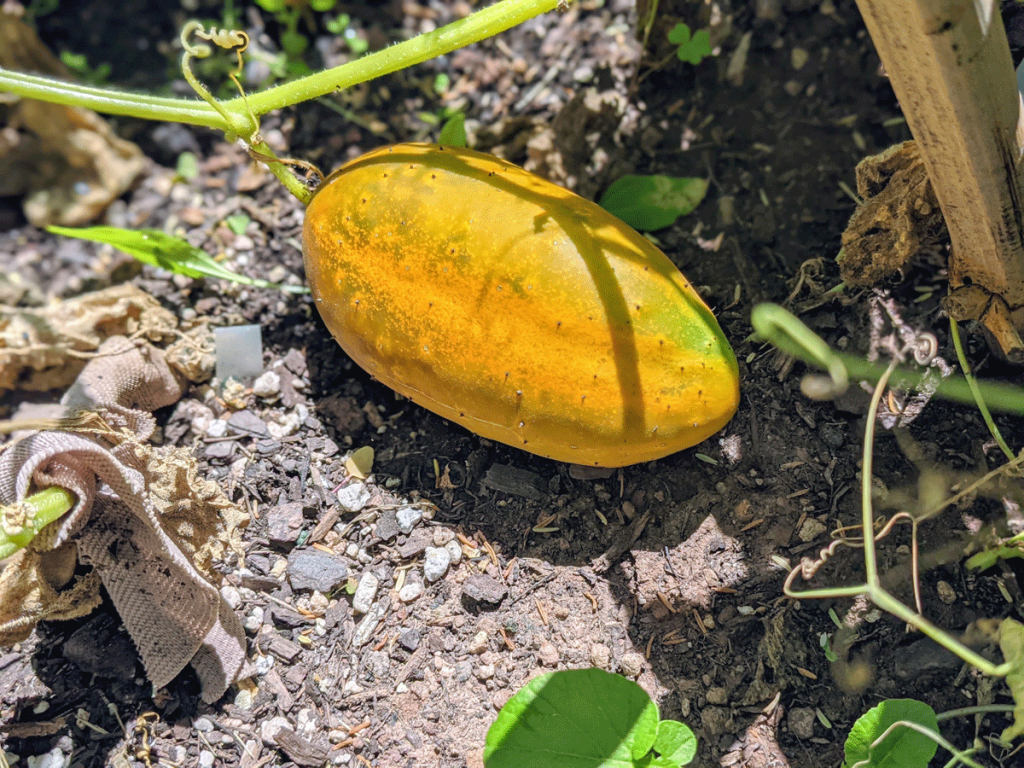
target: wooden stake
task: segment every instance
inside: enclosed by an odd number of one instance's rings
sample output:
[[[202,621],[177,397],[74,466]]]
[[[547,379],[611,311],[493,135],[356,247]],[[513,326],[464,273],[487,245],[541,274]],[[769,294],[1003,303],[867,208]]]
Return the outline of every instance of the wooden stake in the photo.
[[[1024,192],[1021,157],[1024,135],[1019,127],[1020,99],[1005,33],[996,0],[856,0],[925,163],[953,242],[949,270],[950,290],[973,285],[1003,297],[1017,325],[1001,321],[991,328],[985,317],[980,318],[1005,358],[1024,363],[1024,346],[1017,331],[1024,328],[1024,236],[1021,229]]]

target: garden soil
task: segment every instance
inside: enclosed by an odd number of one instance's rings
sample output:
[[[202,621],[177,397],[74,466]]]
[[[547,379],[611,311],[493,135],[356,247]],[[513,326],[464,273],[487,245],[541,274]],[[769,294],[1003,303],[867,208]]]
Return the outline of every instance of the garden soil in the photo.
[[[939,710],[1010,701],[1007,691],[868,604],[784,597],[785,571],[859,524],[867,392],[856,385],[837,402],[812,401],[800,392],[806,370],[751,337],[750,310],[765,300],[788,305],[833,346],[863,355],[884,351],[886,336],[935,334],[938,359],[956,361],[940,302],[945,289],[943,241],[867,289],[824,296],[838,282],[840,237],[856,206],[854,168],[860,160],[911,137],[852,1],[663,2],[642,56],[634,7],[622,0],[587,0],[460,52],[264,119],[263,135],[274,148],[328,169],[384,143],[436,139],[445,108],[463,110],[472,147],[492,151],[593,198],[624,173],[709,177],[708,199],[655,237],[717,314],[740,362],[741,404],[729,426],[702,444],[655,462],[604,472],[569,466],[486,441],[398,397],[351,363],[325,330],[310,298],[144,269],[109,248],[54,237],[25,223],[17,198],[0,199],[0,274],[17,277],[4,303],[68,298],[130,279],[175,314],[180,326],[259,324],[265,373],[243,392],[194,385],[177,405],[158,411],[158,443],[192,448],[200,475],[215,482],[249,514],[244,558],[227,554],[220,563],[221,592],[243,622],[257,675],[212,705],[203,704],[191,671],[155,692],[109,599],[89,617],[41,624],[26,641],[0,653],[0,741],[11,764],[98,766],[347,766],[456,768],[481,766],[485,736],[500,707],[526,682],[543,671],[596,666],[634,678],[657,701],[663,717],[685,720],[700,737],[696,766],[838,766],[846,736],[857,717],[884,698],[918,697]],[[108,209],[109,224],[174,230],[249,276],[301,283],[301,206],[238,148],[207,131],[118,120],[113,125],[152,159],[133,190]],[[877,519],[917,509],[1004,462],[975,408],[929,401],[899,435],[880,427],[871,482]],[[974,534],[1007,529],[1006,493],[983,489],[919,528],[920,598],[925,616],[958,636],[984,619],[1017,616],[1022,598],[1015,560],[976,575],[962,565]],[[173,34],[186,14],[159,4],[64,3],[38,23],[44,41],[110,64],[112,81],[154,89],[173,68]],[[376,48],[467,15],[471,4],[409,1],[350,6],[351,28]],[[981,744],[976,759],[987,766],[1023,764],[994,741],[1008,721],[992,714],[945,721],[942,732],[956,745]],[[888,588],[903,601],[914,602],[909,525],[884,539],[878,553]],[[696,66],[678,61],[666,36],[679,20],[711,32],[716,55]],[[854,584],[864,576],[859,550],[845,547],[815,577],[814,586]],[[1021,380],[971,334],[967,351],[980,376]],[[333,65],[350,54],[340,39],[310,33],[312,54]],[[0,402],[1,417],[60,396],[12,390]],[[371,475],[362,481],[345,455],[363,446],[375,449]],[[1011,447],[1024,444],[1024,423],[996,418]],[[887,407],[914,415],[923,401],[895,392]],[[252,27],[254,44],[269,49],[278,29]],[[185,150],[199,158],[195,174],[174,172]],[[995,660],[999,653],[981,638],[974,646]]]

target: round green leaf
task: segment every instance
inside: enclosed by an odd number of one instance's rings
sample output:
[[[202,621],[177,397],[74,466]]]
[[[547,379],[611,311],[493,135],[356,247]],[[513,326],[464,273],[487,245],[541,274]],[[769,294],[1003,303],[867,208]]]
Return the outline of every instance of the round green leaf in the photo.
[[[687,765],[695,758],[697,750],[697,738],[691,729],[683,723],[671,720],[659,721],[656,737],[653,748],[658,754],[678,766]]]
[[[487,768],[632,768],[651,750],[658,726],[658,708],[636,683],[598,669],[584,669],[544,674],[531,681],[506,703],[488,732],[483,759]]]
[[[872,746],[892,725],[900,721],[911,721],[938,732],[938,722],[934,710],[925,703],[911,699],[895,699],[884,701],[864,714],[856,721],[846,742],[844,768],[852,768],[855,764],[872,768],[925,768],[937,751],[937,745],[934,740],[912,729],[900,726],[894,729],[878,745]]]
[[[599,201],[599,205],[635,229],[642,231],[653,231],[672,225],[679,216],[691,212],[705,197],[709,181],[698,178],[684,178],[659,175],[644,176],[626,175],[612,183]]]

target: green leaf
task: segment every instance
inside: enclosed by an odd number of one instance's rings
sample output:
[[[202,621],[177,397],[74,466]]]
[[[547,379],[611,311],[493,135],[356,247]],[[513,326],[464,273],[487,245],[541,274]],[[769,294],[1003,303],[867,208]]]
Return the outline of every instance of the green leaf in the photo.
[[[244,212],[240,212],[226,217],[224,221],[227,226],[235,235],[243,235],[252,219]]]
[[[256,4],[268,12],[275,13],[282,12],[285,8],[285,0],[256,0]]]
[[[699,64],[703,59],[711,55],[710,36],[708,30],[698,30],[686,44],[681,44],[677,51],[677,56],[680,60],[695,65]]]
[[[176,174],[185,180],[190,181],[196,178],[199,172],[198,158],[193,152],[185,151],[178,156],[176,166]]]
[[[872,746],[892,725],[900,721],[911,721],[938,732],[938,722],[934,710],[925,703],[912,699],[894,699],[884,701],[864,714],[856,721],[846,742],[844,768],[852,768],[856,765],[866,768],[925,768],[937,751],[937,745],[934,740],[912,729],[900,726],[894,729],[879,744]]]
[[[626,175],[613,182],[599,200],[599,205],[637,230],[652,231],[664,228],[673,224],[679,216],[689,213],[705,198],[709,181],[698,178],[685,178],[660,175],[641,176],[637,175]]]
[[[1009,742],[1024,733],[1024,625],[1012,619],[1006,618],[999,624],[999,645],[1005,661],[1014,664],[1014,669],[1006,675],[1006,681],[1015,703],[1013,714],[1014,722],[1001,733],[1002,740]]]
[[[331,10],[335,7],[337,0],[310,0],[310,6],[314,11],[321,12],[326,12]]]
[[[668,40],[678,46],[677,56],[680,60],[696,65],[712,54],[710,42],[710,35],[708,30],[699,30],[693,34],[687,24],[679,22],[668,34]]]
[[[488,732],[484,754],[486,768],[634,768],[638,765],[651,765],[652,761],[646,756],[655,741],[658,725],[658,708],[636,683],[598,669],[582,669],[543,674],[532,680],[506,703]]]
[[[696,757],[697,747],[697,738],[691,729],[683,723],[671,720],[665,720],[658,723],[657,733],[653,748],[660,756],[678,766],[688,765]]]
[[[447,119],[439,132],[438,143],[446,146],[465,147],[467,144],[467,137],[465,129],[465,117],[463,113],[457,112]]]
[[[193,278],[213,277],[255,287],[276,289],[291,293],[306,293],[309,289],[299,286],[277,284],[239,274],[223,266],[201,249],[191,246],[186,240],[152,229],[128,230],[106,226],[79,228],[68,228],[52,226],[47,228],[50,233],[111,245],[145,263]]]
[[[691,30],[685,23],[679,22],[675,26],[668,34],[668,38],[671,43],[679,45],[683,45],[689,43],[691,36]]]
[[[280,40],[283,51],[291,58],[296,58],[302,55],[308,47],[309,43],[308,39],[302,34],[293,30],[286,30],[280,34]]]

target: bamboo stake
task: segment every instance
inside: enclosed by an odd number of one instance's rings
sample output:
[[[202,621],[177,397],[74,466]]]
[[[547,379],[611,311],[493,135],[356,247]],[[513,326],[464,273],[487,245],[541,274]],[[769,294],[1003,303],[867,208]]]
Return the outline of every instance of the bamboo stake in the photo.
[[[1024,343],[1017,332],[1024,329],[1024,236],[1021,229],[1024,192],[1021,157],[1024,136],[1019,125],[1020,101],[1009,49],[996,0],[856,0],[917,144],[941,207],[953,243],[948,272],[951,290],[973,286],[972,292],[997,295],[987,302],[953,301],[964,313],[955,319],[981,320],[999,353],[1013,362],[1024,363]]]

